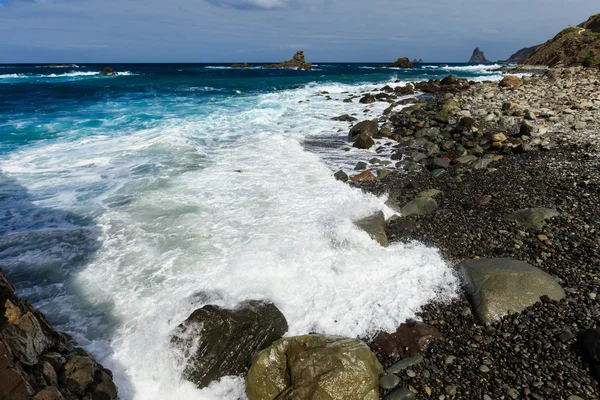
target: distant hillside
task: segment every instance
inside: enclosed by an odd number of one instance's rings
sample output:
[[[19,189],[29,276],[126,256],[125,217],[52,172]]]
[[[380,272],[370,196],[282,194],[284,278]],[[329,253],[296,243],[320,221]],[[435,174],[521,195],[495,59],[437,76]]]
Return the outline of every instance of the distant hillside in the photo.
[[[537,49],[524,63],[528,65],[541,65],[554,66],[560,63],[566,66],[581,65],[588,67],[600,67],[600,13],[592,16],[585,22],[576,27],[570,27],[560,32],[552,39],[538,47]]]
[[[512,63],[519,63],[519,64],[524,62],[535,52],[540,45],[524,48],[518,51],[512,55],[506,60],[503,62]]]

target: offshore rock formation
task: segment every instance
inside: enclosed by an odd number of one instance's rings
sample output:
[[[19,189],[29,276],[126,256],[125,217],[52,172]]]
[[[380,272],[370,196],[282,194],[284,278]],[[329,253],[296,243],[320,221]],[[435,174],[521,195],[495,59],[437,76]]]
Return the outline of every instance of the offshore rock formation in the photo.
[[[98,73],[98,75],[105,76],[119,75],[118,74],[118,73],[114,71],[111,67],[105,67],[103,70]]]
[[[489,62],[485,57],[484,52],[482,51],[478,48],[476,48],[473,52],[473,53],[469,61],[469,63],[485,63]]]
[[[524,63],[528,65],[543,65],[552,67],[561,64],[564,66],[576,66],[581,65],[585,67],[600,67],[600,13],[592,16],[585,22],[576,27],[570,27],[563,30],[557,34],[554,38],[539,46],[536,50]]]
[[[112,380],[112,373],[94,360],[88,353],[81,349],[75,348],[67,335],[55,331],[45,317],[28,303],[14,294],[14,290],[4,276],[4,272],[0,268],[0,400],[26,400],[37,399],[60,400],[95,399],[112,400],[118,398],[117,389]]]
[[[278,64],[274,64],[264,65],[263,68],[275,69],[280,68],[295,68],[299,70],[312,70],[312,64],[305,61],[305,57],[303,51],[301,50],[296,52],[296,53],[291,60],[288,60]]]
[[[235,64],[235,63],[231,65],[231,68],[243,68],[243,69],[247,68],[251,68],[251,66],[247,63],[239,63]]]

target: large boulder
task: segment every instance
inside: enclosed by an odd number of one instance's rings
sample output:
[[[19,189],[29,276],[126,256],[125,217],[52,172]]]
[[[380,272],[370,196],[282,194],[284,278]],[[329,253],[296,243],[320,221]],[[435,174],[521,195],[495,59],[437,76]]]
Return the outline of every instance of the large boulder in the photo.
[[[375,143],[371,136],[365,133],[363,133],[356,137],[353,146],[354,147],[361,149],[370,149],[373,145],[374,147]]]
[[[253,354],[269,345],[284,335],[288,328],[287,321],[281,312],[272,304],[259,301],[248,301],[233,309],[225,309],[212,305],[208,305],[193,312],[184,323],[179,326],[177,332],[172,338],[172,344],[182,349],[189,361],[184,370],[184,378],[194,383],[197,387],[202,388],[207,386],[213,381],[225,376],[238,375],[246,371],[249,366]]]
[[[431,197],[418,197],[407,204],[400,210],[403,217],[414,215],[425,215],[432,214],[438,207],[437,202]]]
[[[465,291],[479,320],[483,323],[491,323],[511,313],[517,313],[534,304],[543,296],[547,296],[553,300],[561,300],[565,295],[564,291],[552,276],[539,269],[521,261],[499,258],[501,259],[484,259],[464,260],[458,267]]]
[[[377,134],[379,130],[376,121],[366,120],[356,124],[350,129],[348,137],[348,141],[353,141],[362,134],[365,134],[369,136],[373,136]]]
[[[382,211],[381,211],[355,222],[356,227],[357,226],[366,232],[375,240],[384,247],[388,247],[389,245],[388,239],[386,233],[386,222],[385,217]]]
[[[360,340],[320,335],[308,335],[281,339],[268,348],[256,354],[246,378],[246,389],[249,400],[379,400],[378,379],[383,370],[377,359],[366,344]]]
[[[509,76],[505,76],[500,82],[499,85],[500,87],[511,88],[515,88],[523,86],[523,80],[516,76],[508,75]]]
[[[351,176],[350,179],[353,183],[354,182],[377,181],[377,177],[369,170],[367,170],[359,174]]]
[[[438,122],[443,123],[448,123],[450,119],[456,115],[460,111],[460,107],[458,103],[452,98],[447,98],[444,102],[441,108],[435,115],[433,119]]]

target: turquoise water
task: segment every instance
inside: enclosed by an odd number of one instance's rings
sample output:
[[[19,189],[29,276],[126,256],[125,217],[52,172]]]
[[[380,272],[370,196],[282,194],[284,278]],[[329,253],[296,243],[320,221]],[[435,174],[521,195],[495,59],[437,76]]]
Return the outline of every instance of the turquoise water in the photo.
[[[313,71],[277,70],[234,70],[222,65],[110,65],[121,74],[104,78],[94,74],[105,66],[84,64],[76,68],[42,68],[38,66],[0,66],[0,263],[20,293],[41,309],[58,328],[69,333],[113,371],[123,399],[243,399],[243,385],[238,377],[227,378],[202,392],[180,379],[183,362],[168,340],[176,326],[195,309],[209,303],[230,307],[246,299],[271,299],[282,311],[290,324],[290,335],[314,331],[350,336],[367,335],[379,329],[393,329],[433,298],[450,298],[457,283],[436,250],[415,243],[381,248],[351,222],[381,209],[391,216],[384,199],[354,190],[332,178],[332,171],[374,157],[374,150],[343,150],[349,125],[329,118],[346,113],[372,118],[380,114],[388,103],[368,105],[341,102],[348,96],[389,84],[393,86],[416,80],[440,78],[452,72],[471,79],[496,79],[500,76],[486,70],[487,66],[425,65],[412,70],[378,69],[369,64],[318,64]],[[331,101],[318,93],[328,91]]]

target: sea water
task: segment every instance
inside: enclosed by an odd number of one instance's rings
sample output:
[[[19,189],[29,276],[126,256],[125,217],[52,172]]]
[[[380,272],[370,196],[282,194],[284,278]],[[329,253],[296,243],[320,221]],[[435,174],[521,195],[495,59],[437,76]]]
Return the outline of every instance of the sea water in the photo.
[[[229,308],[247,299],[272,300],[289,321],[289,336],[314,332],[365,338],[380,330],[393,330],[431,300],[446,300],[455,295],[457,280],[437,250],[418,243],[394,244],[384,249],[352,222],[382,209],[388,217],[393,213],[384,205],[386,198],[367,194],[335,180],[332,175],[339,167],[350,172],[356,162],[383,156],[372,150],[349,149],[345,140],[350,124],[330,120],[339,114],[354,114],[360,119],[376,118],[389,104],[380,102],[368,106],[342,100],[385,85],[400,86],[410,81],[439,78],[451,73],[474,80],[497,79],[501,76],[489,70],[495,66],[423,65],[411,70],[379,68],[369,64],[317,64],[312,71],[248,69],[232,69],[224,65],[163,64],[157,65],[112,65],[119,76],[97,76],[104,66],[79,64],[76,68],[42,68],[38,65],[4,65],[0,72],[0,263],[20,294],[45,313],[58,330],[65,331],[112,371],[123,400],[186,399],[245,399],[242,377],[227,377],[201,391],[180,378],[183,367],[169,341],[175,329],[194,310],[210,303]]]

